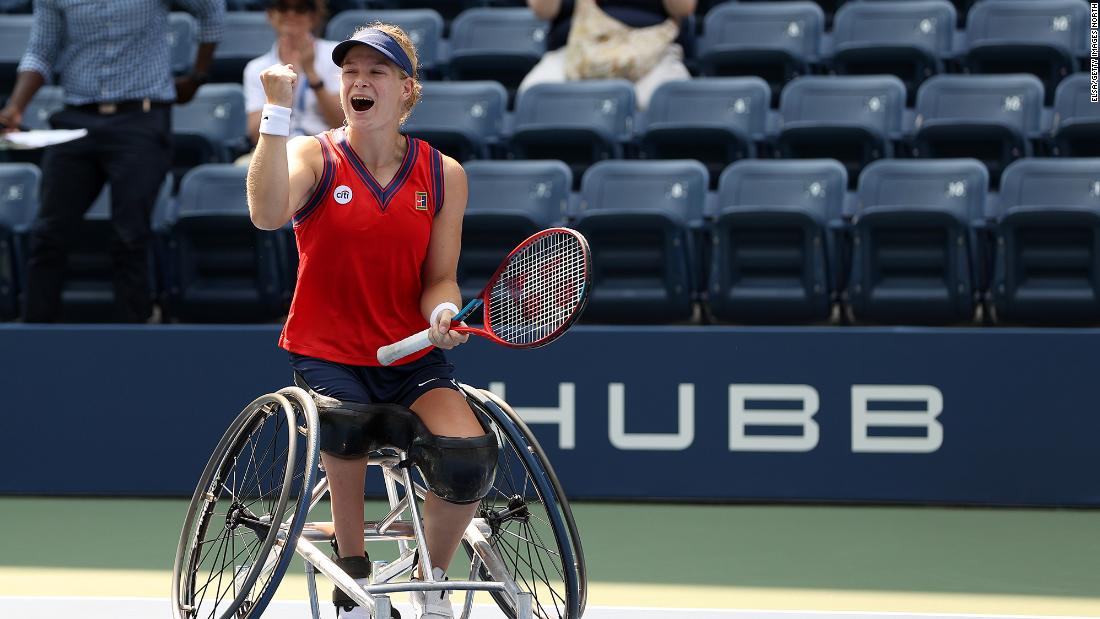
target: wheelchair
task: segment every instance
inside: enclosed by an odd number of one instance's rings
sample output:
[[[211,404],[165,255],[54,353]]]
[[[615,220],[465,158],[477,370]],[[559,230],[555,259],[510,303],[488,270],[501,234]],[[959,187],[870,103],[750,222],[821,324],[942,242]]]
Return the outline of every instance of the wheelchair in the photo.
[[[335,541],[333,522],[309,522],[310,511],[327,495],[328,486],[319,463],[318,407],[312,394],[296,385],[259,397],[242,410],[219,441],[200,478],[187,510],[174,562],[171,599],[174,619],[240,619],[260,617],[272,598],[295,553],[303,558],[312,618],[320,619],[316,577],[318,571],[377,619],[391,618],[390,594],[398,592],[452,590],[461,603],[461,619],[471,616],[475,591],[486,591],[509,619],[575,619],[584,615],[587,587],[585,564],[579,536],[567,499],[548,460],[531,432],[510,406],[490,392],[462,384],[461,389],[474,412],[496,438],[499,450],[495,478],[489,493],[481,501],[460,545],[470,563],[466,580],[434,580],[425,543],[420,504],[428,492],[422,472],[409,456],[411,438],[401,415],[382,415],[387,426],[369,446],[368,465],[381,468],[390,511],[379,520],[363,523],[368,552],[376,542],[396,542],[399,556],[391,561],[373,561],[369,585],[361,587],[317,546]],[[419,561],[424,580],[406,579]]]

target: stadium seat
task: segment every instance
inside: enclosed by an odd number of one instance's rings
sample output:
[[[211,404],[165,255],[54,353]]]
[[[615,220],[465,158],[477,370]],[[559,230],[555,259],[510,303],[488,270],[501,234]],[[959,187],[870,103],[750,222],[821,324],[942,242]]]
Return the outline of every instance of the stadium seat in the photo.
[[[265,12],[250,11],[228,12],[225,17],[224,30],[232,35],[224,37],[217,45],[209,73],[209,82],[233,83],[242,84],[244,69],[248,62],[270,51],[276,40],[275,31],[268,22]]]
[[[574,82],[537,84],[519,94],[514,115],[514,129],[509,146],[511,154],[515,159],[561,159],[571,166],[575,181],[579,180],[585,169],[594,162],[605,159],[622,158],[624,144],[630,140],[636,107],[633,84],[623,80],[591,80]]]
[[[0,13],[7,14],[31,13],[33,8],[32,0],[0,0]]]
[[[246,199],[245,168],[226,164],[209,164],[192,169],[180,184],[177,212],[168,225],[165,261],[165,314],[170,320],[188,322],[247,322],[271,320],[283,314],[288,296],[284,288],[286,278],[283,271],[286,250],[281,232],[258,230],[251,222]]]
[[[1031,73],[1041,78],[1050,97],[1045,103],[1050,105],[1057,84],[1076,69],[1076,55],[1087,55],[1089,18],[1088,5],[1084,0],[998,0],[991,2],[978,2],[971,10],[967,19],[966,32],[969,48],[965,60],[965,67],[972,73]]]
[[[459,161],[490,158],[494,147],[498,145],[504,130],[504,120],[507,97],[505,89],[498,82],[483,81],[479,82],[423,82],[423,96],[404,125],[404,132],[428,141],[434,147]]]
[[[372,10],[354,10],[342,12],[333,16],[326,26],[325,37],[330,40],[341,41],[349,38],[358,28],[377,21],[393,24],[405,30],[417,50],[420,79],[440,79],[445,61],[442,51],[442,44],[444,32],[444,19],[435,9],[416,9]]]
[[[449,78],[453,80],[494,80],[502,83],[513,94],[521,81],[540,59],[546,48],[545,40],[548,26],[546,22],[537,19],[531,10],[524,8],[481,8],[464,11],[453,22],[450,34]]]
[[[11,93],[16,77],[16,69],[26,50],[30,39],[33,15],[4,15],[0,20],[0,100],[5,99]]]
[[[624,323],[656,323],[682,321],[692,318],[695,283],[694,245],[689,224],[701,217],[708,184],[706,167],[694,160],[668,161],[605,161],[594,164],[584,175],[578,208],[573,219],[574,227],[587,237],[592,251],[593,265],[592,290],[584,316],[587,322]]]
[[[102,190],[84,217],[80,234],[70,248],[62,292],[62,321],[67,322],[104,322],[113,320],[114,296],[114,263],[112,257],[115,236],[111,218],[111,189],[109,183]],[[159,282],[156,258],[156,229],[161,226],[171,208],[171,191],[174,184],[170,173],[163,182],[152,210],[151,220],[155,236],[149,239],[148,257],[150,291],[157,295]]]
[[[646,113],[640,141],[640,150],[643,157],[651,159],[698,159],[707,166],[713,184],[726,165],[739,159],[756,157],[756,144],[764,141],[771,93],[766,82],[756,77],[712,78],[666,82],[656,89]]]
[[[853,2],[843,5],[836,15],[833,33],[832,69],[840,75],[863,75],[892,74],[902,79],[906,86],[911,104],[919,85],[930,76],[944,72],[944,59],[951,55],[956,18],[954,6],[945,0],[917,0],[908,2]]]
[[[847,169],[850,183],[854,183],[860,170],[872,160],[892,157],[894,152],[893,141],[900,138],[906,93],[904,85],[896,76],[806,76],[792,81],[781,94],[780,106],[781,126],[776,142],[777,154],[783,158],[833,158],[841,161]]]
[[[20,297],[25,271],[25,235],[37,210],[40,179],[40,171],[36,166],[24,163],[0,164],[0,320],[11,320],[20,314]]]
[[[974,158],[934,161],[904,160],[879,161],[869,165],[860,178],[851,236],[851,269],[845,293],[848,309],[857,321],[876,323],[931,324],[965,323],[975,318],[979,298],[981,259],[972,224],[984,216],[988,179],[985,167]]]
[[[487,282],[505,256],[524,239],[540,230],[560,224],[565,218],[573,181],[569,167],[559,161],[472,161],[464,165],[468,181],[469,197],[463,225],[462,250],[458,267],[458,279],[463,298],[473,298]]]
[[[704,76],[757,75],[768,81],[773,93],[779,93],[783,85],[798,76],[808,74],[813,64],[817,62],[824,29],[824,14],[819,6],[812,2],[773,2],[757,3],[732,2],[716,6],[704,18],[704,33],[699,44],[699,68]]]
[[[230,162],[238,155],[249,150],[250,144],[247,137],[247,115],[245,111],[243,88],[238,84],[206,84],[201,86],[192,100],[186,104],[175,104],[172,109],[173,152],[173,174],[180,179],[192,168],[205,163]]]
[[[1100,156],[1100,106],[1091,100],[1090,79],[1089,73],[1077,73],[1060,82],[1055,96],[1052,138],[1054,154],[1066,157],[1093,157]]]
[[[169,44],[171,70],[174,75],[185,75],[191,73],[198,46],[198,25],[196,20],[190,13],[174,11],[169,14],[168,46]]]
[[[1100,158],[1063,158],[1059,159],[1028,159],[1015,162],[1004,171],[996,227],[996,250],[993,280],[990,291],[997,322],[1059,325],[1100,323]]]
[[[998,186],[1003,168],[1013,160],[1032,155],[1031,138],[1039,135],[1042,113],[1043,85],[1034,75],[939,75],[927,80],[917,93],[915,132],[913,143],[914,155],[923,158],[946,158],[973,157],[982,161],[988,169],[991,183]]]
[[[848,180],[844,167],[836,160],[802,160],[796,161],[747,160],[734,163],[722,173],[711,231],[712,243],[707,282],[707,306],[716,320],[746,323],[818,322],[829,319],[840,266],[832,226],[841,226]]]

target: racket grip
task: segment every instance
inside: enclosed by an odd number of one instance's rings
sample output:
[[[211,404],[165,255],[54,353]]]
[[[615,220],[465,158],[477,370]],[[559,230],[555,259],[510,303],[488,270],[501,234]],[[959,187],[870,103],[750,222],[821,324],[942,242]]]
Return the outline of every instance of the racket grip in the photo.
[[[390,345],[380,347],[377,351],[376,355],[379,362],[384,366],[388,366],[397,360],[428,347],[432,345],[429,336],[429,330],[426,329],[422,331]]]

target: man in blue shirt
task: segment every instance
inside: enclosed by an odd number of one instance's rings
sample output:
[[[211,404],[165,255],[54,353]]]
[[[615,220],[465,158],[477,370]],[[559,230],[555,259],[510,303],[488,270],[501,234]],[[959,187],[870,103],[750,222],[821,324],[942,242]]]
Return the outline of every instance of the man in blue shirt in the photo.
[[[147,254],[151,213],[160,186],[171,164],[171,103],[189,101],[202,83],[223,29],[226,0],[175,0],[177,4],[197,16],[200,44],[192,74],[173,80],[167,41],[170,0],[113,0],[93,3],[86,0],[36,0],[30,41],[18,69],[17,80],[8,104],[0,111],[0,125],[19,127],[25,108],[39,88],[57,73],[65,93],[65,108],[51,117],[51,126],[61,129],[88,129],[87,137],[46,149],[42,162],[41,208],[32,232],[24,319],[28,322],[54,322],[59,318],[62,281],[68,249],[78,232],[83,216],[106,183],[111,184],[115,299],[115,319],[124,322],[145,322],[152,313]]]

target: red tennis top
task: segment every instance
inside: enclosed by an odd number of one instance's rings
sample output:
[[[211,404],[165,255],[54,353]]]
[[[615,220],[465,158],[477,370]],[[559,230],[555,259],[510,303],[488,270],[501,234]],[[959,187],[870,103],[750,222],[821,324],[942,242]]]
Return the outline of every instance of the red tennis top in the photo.
[[[376,349],[428,328],[420,310],[421,268],[426,257],[433,220],[443,205],[444,187],[441,153],[423,141],[409,136],[406,154],[394,178],[384,188],[376,181],[349,143],[342,127],[318,135],[325,163],[320,181],[304,207],[292,219],[299,252],[297,285],[279,345],[287,351],[350,365],[377,366]],[[406,364],[428,353],[430,348],[404,358]]]

